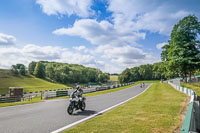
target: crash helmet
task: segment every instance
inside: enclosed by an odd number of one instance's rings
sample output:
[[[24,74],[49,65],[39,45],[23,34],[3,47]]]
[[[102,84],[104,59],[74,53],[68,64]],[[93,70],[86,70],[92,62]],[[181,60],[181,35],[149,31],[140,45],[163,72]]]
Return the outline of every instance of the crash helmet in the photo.
[[[76,85],[76,89],[79,90],[80,89],[80,85]]]

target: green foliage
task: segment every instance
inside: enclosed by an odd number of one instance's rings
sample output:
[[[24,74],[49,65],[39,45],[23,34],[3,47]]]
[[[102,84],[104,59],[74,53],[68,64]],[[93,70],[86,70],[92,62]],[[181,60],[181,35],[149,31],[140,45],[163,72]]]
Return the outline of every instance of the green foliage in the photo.
[[[161,62],[153,64],[153,70],[152,68],[153,72],[153,76],[152,74],[153,77],[151,78],[156,79],[164,79],[168,76],[165,75],[167,75],[166,71],[167,72],[163,62]]]
[[[42,62],[38,62],[35,67],[34,71],[34,75],[39,78],[45,78],[45,67],[43,63]]]
[[[169,72],[170,70],[170,75],[178,76],[182,76],[184,78],[193,75],[196,69],[200,68],[200,41],[198,37],[200,33],[200,22],[198,22],[198,20],[196,16],[188,15],[190,16],[185,17],[181,20],[180,20],[178,24],[175,25],[171,33],[171,38],[169,41],[169,45],[165,45],[163,48],[163,51],[161,55],[162,56],[162,60],[166,62],[166,67]]]
[[[200,42],[199,38],[200,34],[200,22],[198,22],[197,16],[193,16],[189,15],[189,16],[185,17],[181,20],[180,20],[178,24],[175,25],[171,33],[171,38],[168,45],[163,46],[163,50],[161,54],[162,63],[156,63],[152,65],[148,64],[147,65],[143,65],[129,69],[124,70],[119,76],[120,82],[126,82],[142,80],[149,80],[162,79],[180,77],[180,76],[186,79],[186,77],[196,75],[200,73],[199,68],[200,70]]]
[[[22,64],[15,64],[17,65],[12,65],[11,68],[11,73],[16,76],[20,74],[21,75],[25,76],[26,74],[26,70],[24,65]]]
[[[33,75],[36,64],[37,63],[33,61],[29,64],[28,69],[29,74]]]
[[[25,67],[24,65],[21,65],[19,71],[20,74],[24,76],[25,76],[26,72]]]
[[[65,84],[72,83],[80,83],[97,82],[102,83],[107,81],[109,79],[109,75],[100,71],[100,70],[93,68],[85,67],[81,65],[73,64],[61,63],[42,61],[39,62],[33,62],[29,64],[29,67],[33,67],[28,69],[30,74],[32,72],[32,68],[34,68],[34,64],[36,63],[35,69],[33,74],[37,77],[41,78],[45,78],[61,83]]]
[[[148,65],[141,65],[139,68],[139,73],[141,77],[141,80],[150,80],[154,78],[152,78],[153,76],[152,77],[153,73],[152,69],[153,71],[153,66],[150,64],[146,64]]]
[[[130,82],[131,80],[131,72],[129,68],[125,69],[119,76],[119,81],[122,83],[126,82]]]
[[[195,71],[195,75],[200,75],[200,69],[198,69]]]
[[[11,67],[11,71],[12,75],[13,75],[17,76],[19,73],[15,65],[12,65]]]
[[[122,83],[135,81],[146,80],[155,80],[166,79],[166,70],[164,66],[163,62],[158,62],[160,63],[156,63],[152,65],[150,64],[144,65],[138,66],[140,67],[135,67],[128,69],[128,68],[123,71],[119,76],[119,81]]]

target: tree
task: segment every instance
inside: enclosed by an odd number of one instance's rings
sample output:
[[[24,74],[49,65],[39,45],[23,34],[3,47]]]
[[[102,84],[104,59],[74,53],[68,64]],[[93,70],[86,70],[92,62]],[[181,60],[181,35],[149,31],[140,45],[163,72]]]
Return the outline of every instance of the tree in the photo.
[[[30,74],[33,68],[34,68],[33,74],[36,75],[38,76],[36,77],[42,77],[38,75],[44,75],[43,78],[52,79],[50,80],[55,81],[61,83],[79,83],[98,82],[102,82],[100,83],[106,82],[109,78],[108,74],[106,74],[99,70],[94,68],[85,67],[81,65],[73,64],[61,63],[44,61],[40,61],[40,66],[42,63],[44,73],[43,74],[39,74],[39,64],[36,62],[31,62],[29,65],[30,69],[29,67]],[[42,73],[41,70],[40,72]]]
[[[28,72],[32,75],[33,75],[36,64],[37,63],[33,61],[29,64],[28,68]]]
[[[173,29],[171,34],[171,38],[169,41],[169,45],[164,47],[163,46],[163,51],[161,55],[163,61],[166,61],[166,65],[168,70],[174,75],[178,75],[183,77],[185,80],[187,76],[191,77],[194,73],[196,69],[200,67],[200,39],[199,41],[198,36],[200,33],[200,21],[199,23],[197,17],[193,15],[188,15],[190,16],[185,17],[176,24]]]
[[[12,74],[18,76],[16,75],[20,75],[18,74],[25,76],[26,74],[26,72],[25,65],[21,64],[15,64],[17,65],[12,65],[11,68],[11,72]]]
[[[126,83],[131,81],[131,73],[129,68],[125,69],[119,76],[119,81],[122,83]]]
[[[22,66],[26,67],[22,64],[16,64],[15,66],[17,67],[15,68],[19,70],[21,66]]]
[[[151,80],[152,79],[152,75],[153,73],[152,68],[153,68],[151,64],[146,64],[148,65],[141,65],[139,68],[139,72],[141,76],[141,79],[144,80]]]
[[[152,68],[153,72],[152,78],[157,80],[166,79],[166,73],[167,75],[166,71],[167,72],[163,62],[157,62],[159,63],[154,63],[153,66],[153,70]]]
[[[38,62],[35,67],[34,71],[34,75],[39,78],[45,78],[45,67],[43,63],[39,62]]]
[[[19,73],[16,67],[16,65],[12,65],[11,68],[11,73],[16,76],[20,74]]]
[[[23,64],[20,66],[19,73],[24,76],[26,75],[26,70],[24,65]]]
[[[131,68],[131,81],[139,81],[141,78],[141,76],[139,72],[139,67],[133,67],[135,68]]]

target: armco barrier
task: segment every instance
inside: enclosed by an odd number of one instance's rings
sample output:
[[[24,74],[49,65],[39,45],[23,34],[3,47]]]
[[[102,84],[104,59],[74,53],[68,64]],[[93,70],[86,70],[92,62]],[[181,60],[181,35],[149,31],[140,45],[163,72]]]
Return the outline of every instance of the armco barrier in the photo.
[[[56,91],[48,91],[44,92],[44,99],[52,98],[56,97]]]
[[[42,91],[30,92],[24,92],[24,96],[23,99],[28,98],[29,98],[29,99],[34,97],[38,95],[41,95],[43,92],[44,99],[52,98],[57,97],[66,96],[71,94],[74,90],[71,88],[65,88],[65,89],[49,90]],[[131,82],[129,83],[119,84],[107,86],[103,86],[96,88],[89,88],[83,89],[83,91],[84,93],[88,93],[92,92],[105,90],[110,89],[111,89],[124,86],[129,85],[134,83],[135,82]],[[11,99],[7,98],[7,99],[3,97],[9,97],[9,95],[7,94],[1,94],[0,96],[1,100],[0,98],[0,103],[7,102],[14,102],[19,101],[18,99],[14,98],[9,98]]]
[[[56,91],[56,97],[67,96],[68,95],[68,91]]]
[[[72,88],[67,89],[69,90],[63,91],[45,91],[44,94],[44,99],[46,99],[51,98],[64,96],[69,95],[74,91]],[[123,86],[129,85],[135,83],[133,82],[129,82],[131,83],[119,84],[108,86],[102,86],[94,88],[89,88],[83,89],[83,93],[89,93],[99,91],[110,89],[111,89]]]
[[[16,102],[20,102],[21,100],[21,98],[19,97],[1,97],[0,99],[0,103],[7,103]]]
[[[186,94],[191,97],[188,109],[186,114],[185,119],[180,132],[183,133],[196,133],[200,132],[200,104],[198,100],[197,99],[198,96],[196,94],[193,90],[179,86],[172,83],[170,83],[174,81],[169,81],[171,82],[168,82],[171,86],[180,91]]]

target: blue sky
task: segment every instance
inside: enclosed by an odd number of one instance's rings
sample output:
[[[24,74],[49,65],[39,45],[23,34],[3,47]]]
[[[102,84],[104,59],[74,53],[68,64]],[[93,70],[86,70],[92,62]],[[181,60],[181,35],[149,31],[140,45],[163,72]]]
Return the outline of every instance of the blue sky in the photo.
[[[200,0],[170,0],[166,1],[162,0],[156,0],[152,1],[146,0],[76,0],[8,0],[1,0],[0,5],[0,68],[10,68],[11,64],[22,63],[26,65],[32,61],[46,60],[76,64],[81,64],[85,66],[98,68],[105,72],[114,73],[119,73],[128,67],[138,66],[142,64],[153,63],[160,61],[160,55],[161,51],[160,47],[167,43],[170,38],[170,33],[174,24],[178,23],[179,20],[190,14],[194,14],[200,19]]]

